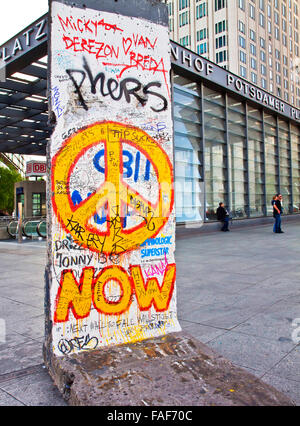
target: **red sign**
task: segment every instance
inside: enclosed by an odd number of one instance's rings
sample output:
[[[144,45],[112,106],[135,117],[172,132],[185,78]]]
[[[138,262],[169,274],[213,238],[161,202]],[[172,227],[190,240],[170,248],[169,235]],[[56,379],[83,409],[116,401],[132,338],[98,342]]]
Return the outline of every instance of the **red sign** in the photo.
[[[43,162],[31,161],[26,163],[26,175],[27,177],[34,176],[42,176],[46,175],[46,162]]]

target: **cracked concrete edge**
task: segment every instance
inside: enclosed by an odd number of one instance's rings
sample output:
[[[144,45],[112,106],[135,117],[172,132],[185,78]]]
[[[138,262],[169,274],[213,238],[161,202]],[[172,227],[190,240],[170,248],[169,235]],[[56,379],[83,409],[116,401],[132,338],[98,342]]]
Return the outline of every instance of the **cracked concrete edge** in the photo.
[[[51,377],[65,400],[72,406],[142,406],[146,405],[155,406],[221,406],[225,405],[236,406],[294,406],[294,402],[277,390],[250,373],[234,365],[202,343],[186,333],[179,332],[130,344],[114,346],[73,355],[58,357],[53,355],[44,344],[44,360]]]

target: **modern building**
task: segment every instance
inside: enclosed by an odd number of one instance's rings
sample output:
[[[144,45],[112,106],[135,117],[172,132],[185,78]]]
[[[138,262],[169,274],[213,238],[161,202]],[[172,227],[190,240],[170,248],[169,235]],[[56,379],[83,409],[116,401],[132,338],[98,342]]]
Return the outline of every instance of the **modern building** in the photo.
[[[25,176],[26,163],[25,158],[23,155],[10,153],[0,153],[0,166],[2,161],[6,166],[14,168],[17,172],[21,174],[21,176]]]
[[[171,35],[171,39],[192,50],[258,86],[300,108],[300,79],[299,22],[300,4],[299,0],[168,0],[169,8],[169,20]]]
[[[207,223],[216,220],[215,212],[220,201],[224,202],[231,211],[235,219],[248,219],[272,216],[271,199],[276,192],[283,193],[284,214],[296,214],[300,212],[300,109],[271,92],[256,85],[179,44],[171,42],[174,119],[176,218],[178,225]],[[50,132],[47,113],[47,61],[44,57],[47,51],[47,16],[44,16],[1,47],[0,70],[5,65],[8,72],[5,82],[0,82],[0,123],[1,127],[0,152],[39,155],[45,155]],[[39,34],[38,40],[34,43],[26,45],[26,34],[32,34],[32,40]],[[22,42],[22,51],[14,49]],[[27,80],[30,75],[33,81]]]
[[[18,208],[20,202],[22,205],[22,213],[24,218],[33,218],[46,216],[46,181],[24,181],[15,183],[14,199],[15,211],[17,218],[19,213]]]

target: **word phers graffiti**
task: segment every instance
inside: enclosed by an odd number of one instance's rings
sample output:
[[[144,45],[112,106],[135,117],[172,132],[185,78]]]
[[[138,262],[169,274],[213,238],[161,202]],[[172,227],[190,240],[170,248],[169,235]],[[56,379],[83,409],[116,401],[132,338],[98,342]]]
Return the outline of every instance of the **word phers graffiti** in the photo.
[[[141,19],[87,9],[78,9],[53,1],[52,13],[51,104],[51,110],[57,118],[51,141],[51,184],[49,188],[52,209],[51,250],[51,298],[52,348],[57,356],[95,349],[104,346],[136,341],[180,330],[176,310],[176,282],[174,215],[173,132],[170,103],[170,69],[168,27]]]

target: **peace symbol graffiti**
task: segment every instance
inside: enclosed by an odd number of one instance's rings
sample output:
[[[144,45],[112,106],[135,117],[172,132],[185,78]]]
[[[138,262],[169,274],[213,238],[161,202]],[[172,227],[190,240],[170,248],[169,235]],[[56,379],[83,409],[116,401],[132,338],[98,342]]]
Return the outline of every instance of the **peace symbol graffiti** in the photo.
[[[52,161],[52,205],[59,222],[66,231],[71,234],[74,240],[87,249],[106,254],[119,254],[136,248],[146,240],[157,235],[166,223],[173,208],[174,201],[173,178],[173,171],[172,166],[167,155],[160,145],[145,132],[138,128],[131,126],[114,122],[98,122],[77,132],[67,139]],[[101,142],[105,147],[105,179],[98,189],[85,200],[76,206],[72,203],[69,184],[72,172],[79,159],[91,148]],[[131,145],[147,157],[151,162],[157,178],[158,186],[158,196],[155,203],[151,203],[123,181],[123,168],[122,147],[123,143]],[[128,206],[134,210],[142,219],[141,223],[129,229],[124,229],[122,225],[121,209],[123,205]],[[99,208],[105,206],[107,213],[107,231],[101,232],[90,220],[95,214]]]

